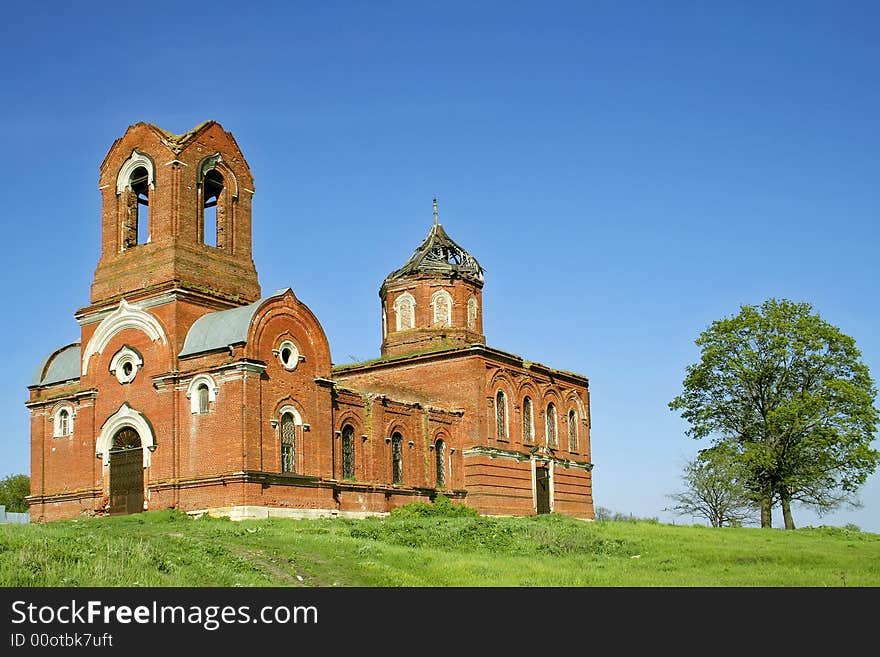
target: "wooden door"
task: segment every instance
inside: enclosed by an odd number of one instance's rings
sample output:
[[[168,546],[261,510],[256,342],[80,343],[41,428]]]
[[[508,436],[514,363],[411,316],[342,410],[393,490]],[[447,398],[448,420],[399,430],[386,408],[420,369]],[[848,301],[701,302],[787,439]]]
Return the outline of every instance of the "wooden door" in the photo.
[[[140,440],[137,432],[130,428],[124,428],[117,433],[110,454],[110,515],[120,515],[143,512],[143,492],[144,484],[143,461],[143,454]]]
[[[550,500],[549,469],[546,467],[536,467],[536,485],[537,507],[537,514],[543,514],[550,513]]]

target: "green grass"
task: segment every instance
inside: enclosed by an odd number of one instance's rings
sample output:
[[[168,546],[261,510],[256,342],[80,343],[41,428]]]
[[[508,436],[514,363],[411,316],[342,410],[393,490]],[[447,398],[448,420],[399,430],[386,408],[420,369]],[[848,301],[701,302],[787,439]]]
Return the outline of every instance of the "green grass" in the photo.
[[[411,513],[361,520],[267,520],[234,522],[224,519],[194,519],[174,511],[156,511],[122,517],[82,519],[34,525],[0,525],[0,586],[460,586],[749,587],[880,587],[880,535],[851,529],[827,527],[781,530],[667,525],[648,521],[620,522],[586,522],[556,515],[521,518],[492,518],[463,515],[440,517]]]

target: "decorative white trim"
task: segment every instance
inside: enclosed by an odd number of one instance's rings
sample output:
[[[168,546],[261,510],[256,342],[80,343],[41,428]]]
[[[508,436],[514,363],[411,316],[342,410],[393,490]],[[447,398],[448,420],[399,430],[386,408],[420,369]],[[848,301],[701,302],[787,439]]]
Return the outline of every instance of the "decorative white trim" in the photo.
[[[73,405],[67,402],[62,402],[57,405],[50,416],[50,420],[53,424],[53,438],[60,438],[73,436],[74,431],[74,420],[76,416],[76,411]],[[61,422],[60,417],[62,412],[67,412],[68,416],[67,432],[61,433]]]
[[[432,296],[430,302],[433,312],[433,319],[432,324],[435,326],[452,326],[453,324],[452,318],[454,302],[452,296],[444,289],[437,290]],[[448,312],[447,323],[441,325],[439,323],[437,311],[438,311],[438,306],[437,301],[442,298],[445,299],[448,305]]]
[[[290,413],[293,417],[295,426],[303,426],[302,418],[298,410],[294,406],[290,405],[285,405],[278,411],[277,422],[280,424],[281,419],[285,414]]]
[[[109,371],[115,375],[120,384],[127,384],[134,380],[140,368],[143,364],[142,358],[137,351],[126,345],[115,354],[110,362]],[[126,363],[131,366],[128,373],[124,372]]]
[[[96,442],[96,457],[102,459],[103,466],[109,466],[110,452],[113,439],[119,430],[126,427],[131,427],[139,434],[143,451],[143,467],[149,467],[151,453],[156,448],[155,437],[151,427],[145,416],[131,408],[127,403],[123,403],[119,410],[105,421],[101,428],[100,434]]]
[[[415,315],[416,301],[412,294],[405,292],[397,297],[393,305],[395,312],[396,331],[409,330],[416,327]],[[401,308],[404,303],[409,304],[411,309],[412,326],[407,327],[406,329],[402,328],[401,321]]]
[[[301,358],[300,353],[297,347],[293,341],[286,339],[272,352],[278,357],[279,362],[286,370],[290,371],[295,370]],[[283,355],[285,350],[289,350],[289,355],[286,361]]]
[[[105,317],[96,329],[83,352],[82,369],[82,376],[87,375],[89,359],[94,355],[102,352],[112,337],[124,330],[129,329],[139,330],[143,332],[153,341],[161,339],[164,344],[169,344],[163,328],[156,318],[140,308],[129,304],[123,299],[117,309]]]
[[[135,169],[142,166],[147,170],[148,176],[148,183],[151,189],[155,189],[154,178],[154,168],[152,160],[148,155],[140,152],[134,148],[128,160],[122,165],[117,176],[117,194],[120,194],[129,186],[130,178]]]
[[[191,414],[200,414],[199,401],[199,397],[196,393],[201,384],[206,384],[208,391],[208,398],[209,404],[215,402],[219,386],[209,374],[204,373],[196,375],[187,386],[186,396],[190,401],[190,406]]]

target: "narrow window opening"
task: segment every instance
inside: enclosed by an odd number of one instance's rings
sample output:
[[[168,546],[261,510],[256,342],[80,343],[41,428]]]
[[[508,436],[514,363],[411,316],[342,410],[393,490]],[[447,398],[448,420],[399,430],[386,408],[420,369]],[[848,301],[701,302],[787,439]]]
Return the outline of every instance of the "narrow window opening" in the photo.
[[[503,391],[499,390],[496,395],[495,409],[496,411],[496,423],[497,437],[502,438],[506,437],[506,397]]]
[[[221,247],[222,219],[221,195],[223,190],[223,176],[218,170],[212,169],[205,175],[203,189],[204,202],[203,207],[203,244],[214,247]]]
[[[570,410],[568,417],[569,445],[569,451],[576,451],[578,446],[577,431],[577,415],[574,410]]]
[[[295,421],[292,413],[286,413],[282,416],[281,423],[281,471],[285,473],[295,473]]]
[[[200,384],[197,391],[198,395],[199,413],[204,414],[209,412],[209,390],[207,384]]]
[[[354,451],[354,430],[351,425],[347,425],[343,428],[342,435],[342,471],[344,479],[353,479],[355,474]]]
[[[59,427],[58,434],[62,436],[67,436],[69,433],[69,414],[67,410],[61,410],[59,414]]]
[[[403,470],[402,447],[402,435],[396,431],[392,436],[391,444],[392,446],[392,480],[394,484],[403,484]]]
[[[523,426],[522,431],[524,444],[533,442],[533,435],[532,402],[531,397],[525,396],[523,403]]]
[[[435,448],[436,470],[436,488],[446,488],[446,449],[445,442],[440,438],[436,443]]]
[[[124,228],[123,243],[124,248],[135,246],[139,244],[144,244],[150,241],[149,222],[149,175],[146,167],[138,166],[132,173],[129,179],[129,186],[127,214]]]
[[[546,432],[547,444],[550,446],[557,446],[557,436],[556,432],[557,422],[557,416],[555,404],[551,403],[547,406],[546,421]]]
[[[125,377],[129,377],[133,370],[133,365],[130,361],[126,361],[122,366],[122,370]]]

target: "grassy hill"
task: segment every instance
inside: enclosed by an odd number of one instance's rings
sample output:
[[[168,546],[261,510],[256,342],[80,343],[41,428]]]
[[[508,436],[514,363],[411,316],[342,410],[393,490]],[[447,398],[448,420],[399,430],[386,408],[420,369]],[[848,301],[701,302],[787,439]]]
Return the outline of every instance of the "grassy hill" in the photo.
[[[341,519],[232,521],[205,517],[196,519],[175,511],[156,511],[123,517],[82,519],[35,525],[0,525],[0,586],[369,586],[392,587],[445,586],[764,587],[880,587],[880,535],[835,527],[804,528],[792,531],[669,525],[649,521],[586,522],[554,515],[524,518],[434,517],[415,514],[360,520]]]

